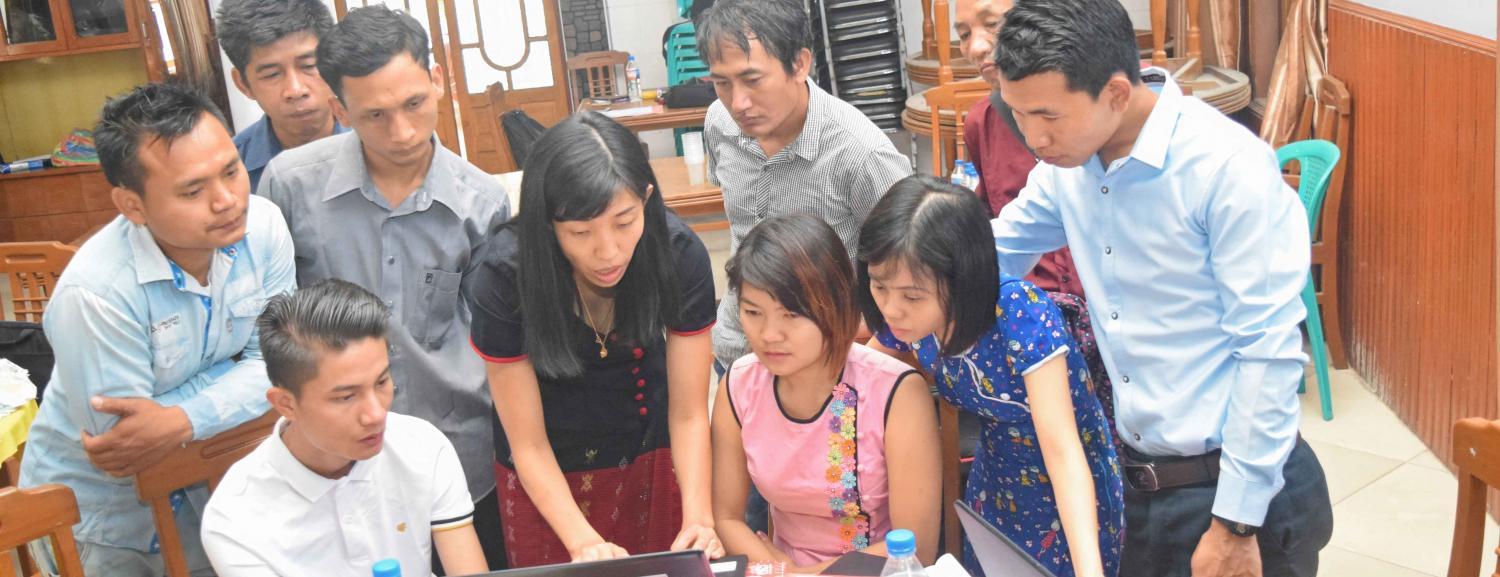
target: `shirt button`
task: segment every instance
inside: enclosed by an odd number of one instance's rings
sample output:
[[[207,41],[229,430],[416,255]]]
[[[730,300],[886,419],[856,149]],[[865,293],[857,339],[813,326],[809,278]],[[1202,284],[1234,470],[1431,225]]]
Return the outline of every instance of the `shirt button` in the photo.
[[[644,394],[642,393],[637,393],[633,398],[637,401],[643,401],[644,399]]]
[[[648,412],[648,409],[642,406],[639,410],[639,414],[642,416],[647,416]]]
[[[1101,193],[1106,195],[1110,192],[1108,187],[1107,186],[1103,186],[1102,188],[1101,186]]]
[[[1124,375],[1122,378],[1123,383],[1128,383],[1130,382],[1130,378],[1128,375]]]
[[[1070,276],[1065,274],[1066,275],[1062,275],[1062,279],[1061,279],[1063,283],[1067,283],[1071,282],[1071,278]]]
[[[1141,441],[1142,437],[1139,433],[1136,433],[1132,435],[1134,440],[1139,441]]]
[[[388,265],[392,265],[396,262],[394,261],[396,260],[394,256],[388,256],[386,260],[386,261]]]
[[[1119,316],[1117,312],[1112,312],[1111,314],[1111,318],[1112,320],[1116,320],[1120,317]]]
[[[1104,251],[1106,255],[1112,254],[1112,248],[1113,247],[1107,246]]]

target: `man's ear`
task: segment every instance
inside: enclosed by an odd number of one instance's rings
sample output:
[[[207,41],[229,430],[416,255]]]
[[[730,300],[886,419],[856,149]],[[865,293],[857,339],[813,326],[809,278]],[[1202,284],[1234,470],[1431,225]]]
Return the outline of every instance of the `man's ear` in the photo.
[[[1101,94],[1102,98],[1107,98],[1111,109],[1117,112],[1122,112],[1128,107],[1134,86],[1124,73],[1115,73],[1107,82]]]
[[[438,90],[439,94],[446,94],[446,85],[445,81],[444,70],[441,64],[434,63],[430,70],[430,76],[435,88]]]
[[[798,82],[805,82],[812,72],[812,65],[813,61],[812,52],[808,49],[804,48],[799,51],[794,61],[793,74],[793,78]]]
[[[342,101],[337,95],[329,95],[329,105],[337,122],[341,125],[347,128],[352,126],[349,120],[349,114]]]
[[[236,88],[245,96],[253,101],[256,100],[251,92],[247,81],[244,76],[243,72],[237,68],[232,68],[230,75]]]
[[[290,421],[295,421],[296,411],[296,399],[292,392],[285,388],[278,386],[271,386],[266,393],[266,397],[273,409],[280,415]]]
[[[131,222],[138,225],[145,224],[146,213],[143,196],[144,192],[139,193],[125,188],[116,186],[111,189],[111,197],[116,209]]]

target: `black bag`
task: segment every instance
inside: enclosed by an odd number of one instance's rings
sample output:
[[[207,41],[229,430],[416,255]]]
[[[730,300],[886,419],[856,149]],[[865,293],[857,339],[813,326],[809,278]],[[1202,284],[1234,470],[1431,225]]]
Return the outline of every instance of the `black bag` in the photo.
[[[704,78],[696,78],[685,81],[677,86],[673,87],[662,97],[662,101],[667,108],[684,108],[707,107],[718,99],[711,83]]]
[[[524,170],[526,157],[534,145],[546,128],[519,108],[505,113],[500,121],[511,149],[512,159],[519,168]]]
[[[37,388],[37,401],[41,401],[43,392],[52,374],[55,360],[53,352],[43,332],[42,325],[36,323],[12,321],[0,321],[0,358],[4,358],[29,371],[29,378]]]

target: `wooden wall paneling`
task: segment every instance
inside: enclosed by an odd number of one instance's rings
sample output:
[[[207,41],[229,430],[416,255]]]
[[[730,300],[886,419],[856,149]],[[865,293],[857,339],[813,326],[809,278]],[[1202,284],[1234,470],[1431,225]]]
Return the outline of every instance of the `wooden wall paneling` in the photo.
[[[1495,151],[1496,75],[1495,42],[1359,5],[1347,0],[1332,0],[1328,13],[1329,72],[1347,83],[1355,102],[1344,218],[1342,285],[1350,362],[1383,399],[1439,457],[1447,461],[1453,422],[1467,416],[1495,417],[1500,411],[1497,396],[1495,324],[1496,223]]]

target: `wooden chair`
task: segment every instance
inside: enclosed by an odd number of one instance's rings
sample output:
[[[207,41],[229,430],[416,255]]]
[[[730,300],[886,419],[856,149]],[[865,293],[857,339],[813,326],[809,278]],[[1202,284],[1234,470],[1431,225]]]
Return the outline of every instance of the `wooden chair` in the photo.
[[[515,108],[506,97],[506,90],[498,81],[486,87],[485,92],[489,100],[491,116],[495,119],[496,149],[502,161],[498,172],[510,172],[520,169],[520,160],[515,157],[504,129],[503,121],[506,114]]]
[[[60,276],[78,248],[53,241],[43,242],[0,243],[0,274],[8,277],[14,313],[10,320],[41,323],[44,306],[50,298]]]
[[[149,504],[152,510],[162,555],[169,577],[188,577],[189,572],[177,526],[170,502],[170,495],[180,489],[207,482],[210,491],[215,489],[219,481],[231,466],[257,447],[271,433],[278,415],[273,411],[263,416],[208,439],[191,442],[181,449],[174,450],[155,465],[137,474],[135,480],[139,499]]]
[[[934,177],[943,178],[950,173],[956,160],[966,158],[963,134],[964,121],[968,111],[978,101],[989,97],[992,87],[982,79],[972,79],[947,84],[927,90],[923,94],[930,110],[933,125],[931,143],[932,168]],[[950,111],[954,125],[951,132],[945,131],[944,111]]]
[[[1481,571],[1481,549],[1485,531],[1486,499],[1488,488],[1500,488],[1500,421],[1490,421],[1480,418],[1465,418],[1454,425],[1452,458],[1458,468],[1458,498],[1448,577],[1476,577]],[[1500,548],[1494,552],[1500,560]]]
[[[944,536],[943,551],[961,560],[963,537],[962,527],[952,504],[962,497],[962,488],[960,484],[961,470],[961,453],[958,409],[947,401],[939,398],[938,402],[942,466],[941,479],[941,496],[942,528]]]
[[[49,536],[53,547],[53,555],[62,577],[84,577],[82,565],[71,528],[81,520],[73,490],[59,484],[50,484],[30,489],[0,488],[0,577],[15,577],[13,552],[23,552],[20,558],[23,576],[31,577],[39,574],[24,550],[28,542]]]
[[[622,69],[619,75],[623,76],[623,68],[629,59],[629,53],[620,51],[598,51],[580,54],[568,59],[567,64],[570,80],[578,80],[581,75],[584,85],[575,87],[575,93],[579,99],[588,98],[612,98],[619,95],[619,90],[616,68]]]
[[[1337,369],[1349,368],[1342,328],[1339,294],[1339,240],[1341,207],[1348,164],[1352,160],[1349,149],[1351,135],[1352,101],[1350,93],[1343,82],[1326,74],[1318,84],[1318,98],[1307,98],[1293,135],[1293,140],[1320,139],[1334,143],[1342,153],[1345,161],[1338,164],[1331,176],[1311,249],[1311,263],[1318,304],[1321,311],[1330,364]],[[1297,185],[1296,175],[1290,175],[1287,180],[1294,189]]]

